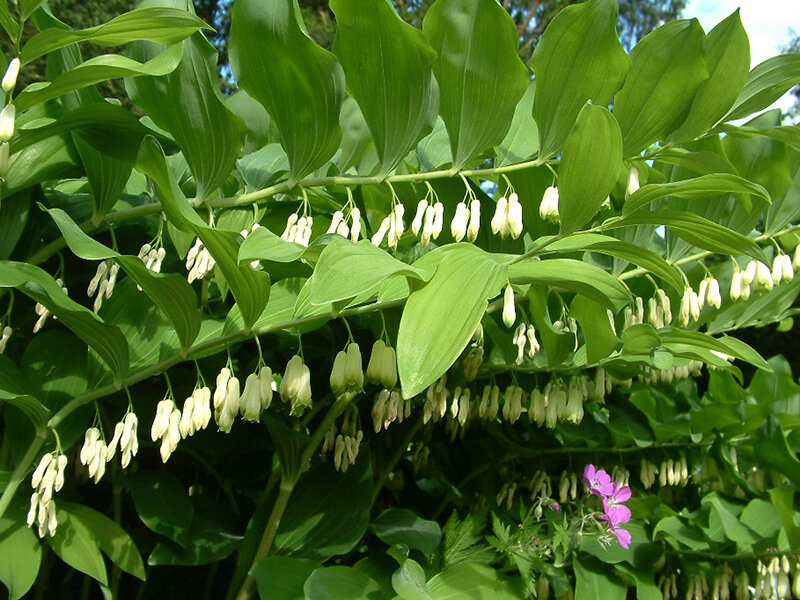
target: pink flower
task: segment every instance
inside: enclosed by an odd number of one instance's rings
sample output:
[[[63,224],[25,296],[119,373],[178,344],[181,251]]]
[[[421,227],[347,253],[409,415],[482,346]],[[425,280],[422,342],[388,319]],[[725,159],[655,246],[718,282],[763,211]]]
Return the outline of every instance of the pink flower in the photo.
[[[602,497],[610,496],[614,490],[614,485],[609,474],[604,470],[597,471],[594,465],[589,464],[585,467],[583,476],[584,482],[590,493]]]
[[[554,502],[553,503],[551,507],[555,512],[560,512],[560,507],[558,503]]]
[[[601,519],[606,520],[615,526],[629,521],[631,517],[631,510],[622,504],[622,503],[630,499],[631,495],[631,489],[627,486],[623,486],[617,483],[612,483],[612,490],[610,494],[603,498],[603,503],[605,515],[601,516]]]
[[[613,527],[611,527],[611,531],[617,538],[620,544],[624,549],[628,549],[630,545],[631,541],[631,536],[630,532],[624,529]]]

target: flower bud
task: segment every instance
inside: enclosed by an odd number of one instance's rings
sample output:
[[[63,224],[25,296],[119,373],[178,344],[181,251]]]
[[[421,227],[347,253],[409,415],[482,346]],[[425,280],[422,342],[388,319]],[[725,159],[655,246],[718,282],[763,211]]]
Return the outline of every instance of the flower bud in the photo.
[[[792,261],[788,255],[782,255],[782,277],[783,281],[791,281],[794,276],[794,269]]]
[[[721,307],[722,300],[720,292],[719,283],[716,278],[711,278],[709,281],[708,289],[706,293],[706,302],[711,306],[719,310]]]
[[[638,170],[635,167],[630,170],[627,183],[626,190],[626,199],[636,192],[640,187],[640,183]]]
[[[491,229],[494,234],[498,234],[506,221],[506,214],[508,202],[505,197],[500,197],[496,204],[496,208],[495,213],[491,221]]]
[[[467,230],[469,218],[469,211],[464,202],[461,202],[457,205],[455,215],[451,223],[451,234],[456,242],[460,242],[465,237]]]
[[[302,413],[304,409],[311,406],[311,397],[310,372],[307,366],[303,364],[303,359],[298,355],[294,355],[287,364],[286,370],[279,389],[281,396],[284,401],[289,401],[291,406],[291,414],[298,415]]]
[[[9,62],[6,71],[2,79],[2,88],[5,93],[10,93],[15,87],[20,68],[20,59],[16,57]]]
[[[262,411],[268,409],[271,403],[273,395],[273,380],[271,368],[267,366],[263,366],[258,372],[259,388],[259,398]]]
[[[119,443],[124,427],[123,421],[119,421],[121,422],[116,423],[113,436],[111,440],[108,444],[107,460],[112,460],[116,452],[117,446]]]
[[[774,257],[772,267],[771,274],[774,284],[777,285],[781,283],[783,279],[783,265],[782,254],[776,254]]]
[[[351,220],[350,233],[350,238],[353,243],[358,242],[361,230],[360,210],[356,207],[353,207],[350,216]]]
[[[371,243],[376,246],[380,246],[389,231],[390,225],[390,217],[386,216],[382,221],[379,228],[371,238]]]
[[[757,261],[756,265],[755,280],[758,287],[763,289],[770,290],[773,288],[774,284],[769,267],[765,264],[763,262]]]
[[[504,294],[504,302],[502,316],[504,324],[510,328],[514,323],[516,319],[514,292],[510,284],[508,284],[505,289]]]
[[[336,233],[339,226],[343,221],[343,212],[338,210],[333,213],[331,220],[331,223],[326,233],[331,234]]]
[[[7,104],[0,112],[0,141],[5,142],[10,141],[14,134],[15,126],[15,113],[16,109],[14,104]]]
[[[444,206],[441,202],[437,201],[434,206],[434,215],[432,224],[431,233],[433,239],[437,239],[441,232],[443,228],[444,210]],[[427,218],[427,211],[426,213],[426,220]]]
[[[508,229],[513,239],[517,239],[521,234],[523,230],[523,222],[522,207],[518,199],[518,195],[514,192],[512,192],[509,197],[508,202],[507,215]]]
[[[342,394],[345,390],[346,386],[346,371],[347,353],[344,351],[339,351],[334,360],[330,377],[330,385],[331,389],[337,396]]]
[[[476,240],[480,230],[480,201],[477,199],[473,199],[470,204],[469,222],[467,232],[467,237],[468,241],[473,242]]]
[[[539,216],[544,220],[558,221],[559,217],[559,196],[557,186],[550,186],[545,190],[539,209]]]
[[[239,410],[244,420],[255,422],[259,421],[261,409],[260,388],[260,382],[257,374],[253,373],[246,378],[244,390],[241,397]]]
[[[415,236],[418,236],[420,231],[422,230],[423,222],[425,215],[427,209],[429,205],[426,199],[423,199],[418,202],[417,208],[414,219],[412,221],[412,231]]]
[[[345,366],[345,377],[347,384],[353,386],[359,390],[363,388],[364,377],[362,367],[362,359],[359,347],[357,343],[350,343],[347,348],[347,356]]]
[[[381,380],[383,365],[383,353],[386,347],[385,343],[381,340],[376,340],[373,345],[366,373],[366,380],[372,383],[379,383]]]

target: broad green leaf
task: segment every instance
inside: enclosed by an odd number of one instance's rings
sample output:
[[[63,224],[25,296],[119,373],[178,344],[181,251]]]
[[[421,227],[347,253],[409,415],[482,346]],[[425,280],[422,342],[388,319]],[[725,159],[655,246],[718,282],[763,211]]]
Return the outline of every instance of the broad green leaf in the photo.
[[[531,80],[524,95],[516,107],[509,130],[505,137],[495,150],[495,166],[501,166],[518,163],[527,160],[537,153],[539,148],[539,132],[537,124],[532,115],[536,87],[535,82]]]
[[[173,324],[183,349],[188,349],[196,338],[200,330],[201,316],[198,306],[196,294],[183,276],[175,273],[165,274],[151,272],[138,257],[121,255],[85,234],[63,210],[55,208],[48,211],[60,230],[70,250],[79,257],[88,260],[97,260],[114,259],[136,282],[147,296],[160,308]]]
[[[355,244],[347,240],[336,240],[324,248],[315,268],[315,274],[310,289],[310,300],[312,304],[322,305],[376,292],[390,277],[399,275],[425,280],[430,279],[430,274],[396,259],[386,252],[376,247],[367,240],[363,240]]]
[[[148,558],[148,565],[155,566],[165,565],[184,566],[195,566],[219,562],[230,556],[240,546],[242,538],[234,534],[214,516],[196,515],[195,516],[185,538],[181,540],[182,545],[168,540],[159,540]]]
[[[433,65],[433,70],[440,88],[440,113],[446,125],[452,151],[454,169],[458,169],[471,162],[487,149],[499,144],[508,132],[516,107],[528,85],[528,71],[517,54],[518,32],[510,16],[500,4],[493,0],[440,0],[429,7],[424,19],[423,30],[438,56]]]
[[[721,499],[715,492],[705,497],[702,501],[711,505],[711,512],[709,518],[712,523],[717,518],[727,538],[735,542],[741,551],[745,551],[758,541],[759,537],[745,525],[738,518]]]
[[[0,204],[0,260],[4,260],[10,257],[21,238],[29,221],[32,189],[29,188],[9,197],[5,196]]]
[[[431,600],[426,590],[426,575],[424,570],[421,565],[412,559],[408,558],[403,560],[399,569],[392,574],[392,587],[401,600]]]
[[[511,584],[509,579],[494,569],[475,562],[461,562],[434,576],[428,583],[428,594],[432,600],[456,600],[468,598],[472,600],[518,600],[525,595],[517,587]]]
[[[23,47],[20,53],[20,60],[24,64],[62,47],[81,41],[90,41],[95,44],[107,46],[120,46],[136,40],[146,40],[163,44],[175,44],[201,29],[213,29],[198,17],[186,11],[174,8],[156,7],[144,7],[122,14],[101,25],[80,30],[68,30],[49,28],[33,36]]]
[[[570,313],[579,323],[585,339],[588,364],[592,364],[610,355],[620,343],[611,326],[606,309],[602,306],[582,295],[576,295],[571,304]]]
[[[336,159],[336,163],[340,171],[344,173],[354,168],[357,172],[365,175],[370,174],[380,166],[375,145],[367,123],[356,101],[351,97],[346,97],[342,105],[340,117],[340,123],[343,133],[341,144],[341,150]]]
[[[156,471],[149,471],[145,473],[138,473],[128,478],[126,482],[131,491],[136,511],[143,523],[151,530],[181,544],[186,542],[194,515],[194,509],[192,501],[177,477],[164,468]]]
[[[663,140],[681,124],[699,86],[709,76],[704,59],[704,32],[696,19],[672,21],[660,27],[640,40],[631,53],[632,66],[624,85],[615,98],[614,113],[621,129],[623,140],[623,156],[628,157],[637,155],[654,141]]]
[[[426,556],[430,556],[439,545],[441,538],[441,529],[438,523],[420,518],[410,510],[399,508],[392,508],[384,511],[372,522],[371,527],[377,537],[390,546],[397,544],[402,544],[412,549],[418,549]]]
[[[397,342],[398,371],[404,398],[411,398],[433,383],[450,367],[466,346],[481,320],[490,299],[498,295],[506,277],[506,267],[492,260],[490,256],[473,246],[462,243],[445,254],[432,278],[426,285],[409,296],[400,321]]]
[[[419,140],[431,131],[438,110],[438,91],[430,68],[436,56],[421,31],[403,21],[388,0],[333,0],[330,6],[336,16],[336,35],[332,49],[343,67],[349,93],[357,102],[374,140],[381,162],[381,173],[389,173],[414,148]]]
[[[142,580],[145,579],[144,567],[139,552],[130,536],[116,523],[104,515],[84,505],[61,501],[58,505],[58,510],[67,512],[72,519],[81,523],[90,533],[100,550],[104,553],[122,570]]]
[[[780,515],[778,509],[770,502],[757,498],[753,498],[747,505],[739,517],[742,523],[754,531],[762,538],[771,538],[777,534],[782,525]]]
[[[658,153],[658,156],[654,159],[656,163],[664,163],[683,168],[695,173],[702,175],[721,173],[737,174],[736,168],[732,165],[726,157],[715,152],[707,151],[692,152],[682,148],[668,148]]]
[[[795,148],[800,149],[800,126],[796,125],[790,125],[761,128],[745,126],[736,126],[729,124],[724,124],[719,126],[718,130],[722,133],[735,136],[744,137],[765,137],[782,142],[787,145]]]
[[[125,77],[130,78],[146,75],[153,76],[163,76],[173,71],[180,63],[183,52],[183,43],[172,47],[144,63],[119,55],[101,55],[88,60],[55,78],[52,82],[28,86],[14,99],[18,113],[71,91],[81,89],[109,79]]]
[[[340,600],[346,598],[350,600],[381,600],[383,596],[379,585],[366,574],[351,567],[339,566],[317,568],[309,577],[304,584],[305,600]]]
[[[772,368],[757,351],[737,338],[725,335],[717,338],[703,333],[673,328],[658,331],[662,343],[681,343],[694,345],[726,354],[745,361],[765,371],[770,372]]]
[[[285,263],[293,262],[301,257],[307,248],[293,242],[285,241],[265,227],[259,227],[245,238],[239,249],[238,258],[240,262],[255,260],[264,260]]]
[[[0,404],[7,403],[18,407],[32,422],[37,429],[44,431],[50,415],[50,410],[30,394],[23,376],[15,364],[6,356],[0,354]]]
[[[588,600],[624,600],[626,596],[626,588],[621,581],[609,574],[607,570],[594,560],[585,560],[580,562],[576,559],[573,563],[576,581],[575,593],[577,598]]]
[[[157,126],[170,132],[179,146],[195,178],[198,198],[206,199],[223,183],[233,170],[241,148],[244,129],[244,122],[228,108],[221,95],[217,65],[217,52],[210,42],[199,32],[184,41],[184,52],[180,63],[174,71],[160,78],[144,77],[126,79],[126,88],[133,102],[142,107]],[[163,51],[163,47],[149,42],[136,42],[128,46],[128,52],[134,58],[142,61],[152,59]],[[183,0],[148,0],[152,3],[183,4]]]
[[[336,152],[342,137],[339,121],[339,113],[343,99],[345,85],[343,72],[334,55],[316,45],[306,33],[296,0],[277,0],[267,3],[257,0],[240,0],[234,3],[231,16],[230,57],[232,70],[240,87],[264,106],[280,132],[281,142],[289,158],[292,179],[296,181],[324,164]]]
[[[91,577],[103,585],[107,585],[107,578],[106,567],[96,538],[86,524],[67,511],[57,510],[58,527],[54,536],[46,538],[50,546],[59,558],[75,569]]]
[[[731,107],[744,86],[747,79],[750,65],[750,51],[749,42],[738,9],[709,32],[705,40],[706,64],[710,77],[701,83],[693,100],[686,120],[669,138],[674,141],[690,140],[700,136],[717,123]]]
[[[304,594],[303,587],[305,582],[313,572],[320,566],[310,560],[280,556],[270,556],[254,564],[251,572],[256,581],[258,591],[261,598],[269,598],[273,600],[304,600]]]
[[[91,192],[94,205],[93,218],[97,219],[101,218],[112,209],[114,205],[119,198],[130,176],[133,167],[132,163],[122,162],[96,150],[82,135],[73,134],[73,142],[81,158]]]
[[[736,175],[725,173],[703,175],[697,178],[665,183],[647,184],[640,188],[626,200],[624,207],[624,214],[629,214],[651,203],[655,200],[667,196],[674,196],[685,199],[698,200],[717,197],[722,194],[743,194],[752,195],[762,199],[768,203],[772,202],[769,193],[760,185],[749,181]]]
[[[356,462],[344,473],[335,470],[330,462],[320,465],[300,479],[294,490],[275,537],[273,553],[322,562],[334,556],[346,553],[353,549],[368,527],[372,488],[372,472],[369,455],[362,449]]]
[[[420,167],[424,170],[431,171],[453,163],[452,152],[446,126],[441,117],[438,117],[431,133],[419,143],[416,152],[417,157]]]
[[[559,209],[562,234],[573,233],[589,222],[612,191],[622,167],[622,140],[619,128],[613,115],[604,107],[586,104],[580,112],[566,142],[558,175]]]
[[[794,490],[787,486],[777,488],[769,489],[769,497],[779,514],[785,531],[792,547],[797,547],[800,542],[800,527],[798,527],[794,518]]]
[[[230,110],[242,119],[246,128],[243,152],[245,156],[255,152],[273,142],[277,142],[278,133],[271,121],[269,115],[262,105],[250,96],[243,90],[239,90],[226,97],[226,103]]]
[[[551,287],[581,294],[603,306],[615,312],[631,301],[631,294],[621,282],[598,266],[571,259],[548,259],[548,260],[520,262],[509,266],[508,275],[513,284],[521,284],[547,285]]]
[[[542,251],[546,253],[555,252],[567,252],[582,250],[604,254],[616,257],[639,266],[662,279],[678,291],[682,292],[685,286],[684,280],[678,268],[668,263],[664,258],[652,251],[640,246],[621,241],[611,237],[598,234],[577,234],[552,243]]]
[[[541,157],[550,158],[562,148],[580,112],[588,100],[601,107],[608,106],[616,92],[621,88],[632,61],[625,52],[617,36],[618,0],[592,0],[567,7],[558,13],[548,26],[536,46],[532,60],[537,89],[533,115],[539,127]]]
[[[19,25],[15,19],[10,14],[7,1],[4,3],[0,3],[0,24],[8,35],[10,39],[16,39],[19,29]]]
[[[758,65],[750,71],[745,85],[732,107],[723,120],[727,121],[736,120],[750,115],[767,107],[800,81],[800,53],[786,53],[768,59]]]
[[[249,329],[262,313],[269,299],[269,277],[266,272],[256,271],[246,264],[240,267],[238,260],[238,233],[222,231],[206,225],[192,208],[169,172],[162,149],[153,138],[146,138],[142,145],[136,169],[146,174],[155,182],[167,219],[179,230],[192,233],[201,239],[216,262],[216,266],[220,269],[236,300],[244,320],[245,328]]]
[[[789,446],[780,422],[776,416],[770,415],[758,430],[756,440],[753,444],[753,449],[760,466],[766,469],[775,469],[787,477],[795,487],[800,486],[800,462],[797,458],[796,453]]]
[[[762,261],[767,260],[758,244],[751,239],[718,224],[710,221],[694,213],[674,211],[638,211],[622,218],[608,222],[601,226],[601,230],[608,230],[623,227],[643,225],[664,225],[673,233],[682,239],[698,247],[712,252],[735,255],[745,254]]]
[[[35,143],[11,155],[7,174],[3,182],[3,196],[5,197],[29,187],[48,180],[72,177],[80,177],[82,173],[79,156],[72,143],[70,136],[62,135],[48,138]]]
[[[0,287],[14,287],[43,305],[67,327],[87,343],[110,367],[116,381],[120,380],[127,374],[129,358],[127,342],[118,328],[107,325],[95,314],[68,297],[52,277],[44,271],[32,265],[10,261],[0,261]]]
[[[41,547],[33,530],[26,526],[24,522],[15,521],[6,516],[0,520],[0,581],[7,587],[9,600],[17,600],[25,595],[36,580],[41,561]]]

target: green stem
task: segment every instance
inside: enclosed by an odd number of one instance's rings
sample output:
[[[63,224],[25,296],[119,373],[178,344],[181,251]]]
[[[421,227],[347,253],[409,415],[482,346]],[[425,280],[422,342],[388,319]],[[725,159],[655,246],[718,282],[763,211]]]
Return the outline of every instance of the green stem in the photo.
[[[12,473],[9,481],[0,498],[0,519],[9,505],[18,487],[27,474],[28,469],[37,456],[39,451],[46,440],[46,432],[41,429],[37,429],[34,439]]]

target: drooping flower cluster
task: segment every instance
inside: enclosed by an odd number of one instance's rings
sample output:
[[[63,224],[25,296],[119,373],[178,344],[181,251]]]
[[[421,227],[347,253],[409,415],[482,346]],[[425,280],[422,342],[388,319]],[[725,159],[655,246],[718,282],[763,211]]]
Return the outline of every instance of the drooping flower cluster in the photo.
[[[470,201],[469,209],[465,202],[460,202],[456,208],[456,213],[451,223],[451,234],[456,242],[460,242],[466,236],[469,242],[474,242],[480,230],[480,202],[476,197]]]
[[[153,246],[148,242],[141,247],[137,256],[145,265],[145,267],[155,273],[160,273],[163,261],[166,255],[166,249],[162,246]],[[187,257],[187,268],[191,268],[188,265],[188,254]]]
[[[151,438],[153,442],[157,442],[161,439],[160,452],[162,460],[165,464],[176,448],[181,439],[180,426],[181,412],[177,407],[173,399],[170,397],[163,400],[158,403],[154,420],[151,427]]]
[[[735,262],[731,281],[730,296],[732,300],[747,300],[750,296],[751,292],[768,291],[772,290],[775,285],[791,281],[794,277],[794,270],[800,267],[800,247],[799,245],[793,261],[788,255],[781,253],[776,254],[773,261],[772,269],[763,262],[752,260],[742,270]]]
[[[498,199],[494,216],[491,221],[491,229],[494,234],[498,234],[504,239],[510,235],[513,239],[517,239],[521,234],[523,230],[523,219],[522,208],[517,194],[513,191],[509,196],[507,200],[505,196]]]
[[[284,241],[296,243],[306,247],[308,246],[312,235],[313,219],[311,215],[299,217],[295,212],[288,217],[285,229],[281,236]]]
[[[414,219],[412,221],[412,232],[420,238],[420,244],[423,249],[430,243],[431,239],[437,239],[443,229],[444,207],[442,203],[437,200],[435,203],[429,204],[427,198],[419,201]]]
[[[87,467],[90,478],[97,484],[105,473],[105,465],[113,459],[119,446],[121,458],[121,467],[126,468],[132,459],[138,452],[138,440],[137,436],[138,420],[134,412],[130,411],[115,425],[113,437],[110,442],[106,443],[99,428],[91,427],[86,431],[83,445],[79,457],[81,463]]]
[[[387,429],[395,421],[402,423],[404,419],[410,416],[412,408],[412,403],[411,399],[403,399],[399,391],[395,390],[382,389],[375,396],[371,413],[375,432],[378,433],[382,428]]]
[[[342,472],[346,472],[350,466],[354,463],[358,455],[360,444],[363,438],[363,432],[358,426],[358,417],[355,407],[345,413],[338,435],[334,425],[324,440],[323,453],[332,448],[334,455],[334,465],[336,469]]]
[[[350,238],[355,244],[359,239],[361,228],[360,210],[354,206],[350,209],[350,223],[349,227],[342,211],[335,211],[332,217],[331,224],[327,232],[329,235],[335,233],[345,238]]]
[[[239,401],[239,409],[242,417],[247,421],[255,422],[259,421],[261,412],[269,407],[272,401],[273,395],[273,391],[272,387],[273,383],[272,372],[270,368],[266,366],[262,366],[257,374],[253,373],[246,378],[244,390]]]
[[[589,464],[585,467],[583,476],[584,482],[589,492],[601,498],[603,503],[603,513],[599,518],[607,523],[610,531],[617,539],[622,547],[627,549],[631,541],[631,534],[620,526],[630,520],[631,512],[624,504],[631,496],[630,488],[612,480],[611,476],[604,470],[597,470],[593,464]]]
[[[362,359],[359,347],[357,343],[349,343],[345,351],[338,352],[334,360],[330,378],[330,386],[335,395],[340,396],[348,390],[359,390],[363,389],[364,375],[362,368]]]
[[[797,597],[796,590],[791,588],[798,588],[798,575],[795,575],[795,585],[792,587],[790,577],[791,571],[789,562],[785,555],[780,557],[773,557],[769,562],[763,561],[759,561],[757,571],[758,574],[755,585],[755,598],[771,599],[775,598],[782,600]]]
[[[208,250],[205,246],[200,238],[197,238],[187,254],[185,265],[189,272],[187,278],[189,283],[203,279],[214,269],[215,261]]]
[[[391,346],[387,346],[383,340],[377,340],[373,345],[369,361],[366,372],[366,378],[368,382],[382,385],[387,389],[391,389],[396,385],[397,379],[397,365],[396,352]]]
[[[283,378],[280,385],[279,392],[283,401],[288,401],[291,407],[290,414],[295,415],[300,415],[307,408],[311,408],[311,395],[310,372],[307,366],[303,363],[303,359],[298,354],[291,358],[287,364]]]
[[[403,219],[405,207],[399,202],[397,202],[388,216],[383,219],[377,230],[371,239],[371,243],[376,246],[380,246],[385,237],[391,250],[396,250],[399,241],[405,230]]]
[[[211,393],[208,387],[204,386],[199,388],[195,388],[190,396],[185,399],[178,428],[182,438],[185,438],[194,434],[195,432],[206,428],[211,418],[211,410],[210,405]]]
[[[240,383],[237,377],[233,376],[229,368],[224,366],[217,376],[215,390],[213,395],[214,417],[220,431],[230,433],[235,417],[239,413],[240,388]]]
[[[51,313],[45,306],[37,302],[34,308],[35,312],[39,317],[33,328],[33,333],[36,333],[41,330]],[[56,278],[55,281],[61,288],[64,293],[68,295],[68,291],[61,278]]]
[[[688,464],[684,456],[680,456],[678,460],[666,459],[661,465],[659,471],[659,485],[663,487],[668,486],[687,486],[689,474],[688,469]]]
[[[94,312],[97,313],[101,307],[104,298],[106,299],[110,298],[113,292],[119,269],[119,265],[111,259],[99,263],[96,273],[89,283],[87,290],[87,296],[90,298],[96,295],[95,301],[93,307]]]
[[[67,456],[58,452],[44,454],[32,475],[31,484],[34,490],[30,500],[30,507],[27,517],[27,524],[30,528],[35,521],[38,525],[38,534],[41,539],[48,533],[51,537],[55,534],[57,526],[56,507],[52,493],[60,491],[64,484],[65,470],[67,463]]]
[[[533,359],[535,355],[541,348],[536,336],[535,328],[533,324],[528,324],[520,323],[515,332],[513,342],[517,347],[518,352],[515,363],[520,366],[524,360],[526,345],[528,348],[528,358]]]
[[[559,222],[559,196],[557,186],[550,186],[545,191],[539,207],[539,214],[542,219],[555,222]]]

